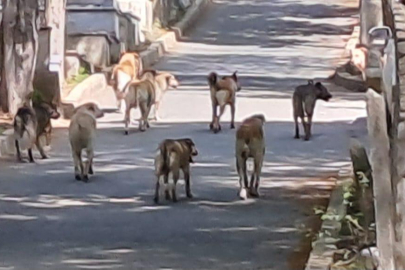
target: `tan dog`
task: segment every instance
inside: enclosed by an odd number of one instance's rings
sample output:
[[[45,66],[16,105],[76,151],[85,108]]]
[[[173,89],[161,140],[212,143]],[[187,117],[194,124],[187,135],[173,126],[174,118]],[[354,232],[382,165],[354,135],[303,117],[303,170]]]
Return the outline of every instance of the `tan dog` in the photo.
[[[126,88],[129,84],[131,82],[140,78],[143,68],[142,64],[142,60],[137,53],[126,52],[121,54],[120,61],[113,69],[111,78],[111,82],[118,97],[119,94],[125,92]],[[121,107],[120,100],[118,98],[118,106]]]
[[[210,124],[210,129],[216,133],[221,130],[220,119],[224,112],[226,105],[230,105],[231,109],[231,118],[232,116],[231,125],[231,129],[235,128],[234,124],[236,105],[236,92],[241,90],[241,87],[238,82],[238,78],[235,71],[231,76],[225,76],[219,81],[218,76],[215,72],[210,73],[208,77],[208,81],[210,88],[210,93],[212,104],[212,113],[213,111],[212,121]],[[217,115],[217,109],[218,105],[220,108],[220,112],[218,117]]]
[[[177,201],[176,190],[176,185],[180,175],[180,170],[182,170],[184,175],[186,194],[188,198],[192,198],[190,183],[190,162],[193,162],[192,157],[198,155],[198,152],[193,141],[188,138],[175,140],[167,139],[160,143],[158,151],[155,158],[155,170],[156,180],[155,195],[154,199],[155,203],[159,202],[160,179],[163,175],[165,185],[169,184],[169,174],[172,174],[173,183],[170,186],[173,203]],[[170,195],[169,190],[165,189],[166,199],[170,199]]]
[[[96,119],[104,116],[104,114],[95,103],[87,103],[75,109],[69,128],[69,137],[74,163],[75,176],[76,180],[82,180],[86,182],[89,180],[88,175],[94,173],[92,167],[94,155],[93,143],[95,138],[97,123]],[[83,149],[87,154],[87,162],[84,167],[82,160],[82,153]]]
[[[161,72],[154,70],[144,70],[141,76],[141,79],[148,79],[154,82],[155,84],[155,92],[154,113],[154,117],[155,121],[160,119],[158,112],[164,93],[170,88],[175,89],[178,87],[179,83],[173,74],[172,74],[168,72]]]
[[[263,161],[265,153],[265,142],[263,126],[265,122],[265,117],[261,114],[254,115],[244,120],[242,124],[238,129],[236,135],[236,140],[235,149],[237,170],[239,175],[240,188],[239,195],[241,199],[247,199],[246,189],[249,189],[250,196],[260,196],[258,191],[260,183],[260,178]],[[248,158],[254,158],[254,170],[251,177],[250,186],[248,185],[247,168],[246,162]]]
[[[130,114],[132,108],[137,108],[139,104],[141,113],[141,117],[139,121],[139,127],[140,131],[146,131],[146,128],[150,127],[148,120],[148,118],[151,108],[155,101],[155,84],[150,80],[146,79],[141,81],[134,81],[130,83],[126,92],[124,96],[125,103],[126,105],[124,123],[125,121],[125,134],[127,135],[129,134]]]

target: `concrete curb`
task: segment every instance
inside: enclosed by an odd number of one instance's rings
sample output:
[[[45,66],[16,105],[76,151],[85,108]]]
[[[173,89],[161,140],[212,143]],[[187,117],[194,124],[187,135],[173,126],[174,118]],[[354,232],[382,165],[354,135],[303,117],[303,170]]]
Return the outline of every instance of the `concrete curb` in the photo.
[[[342,59],[339,64],[335,72],[330,78],[336,85],[341,86],[349,90],[357,92],[364,92],[368,90],[363,80],[361,75],[353,75],[350,70],[354,70],[354,66],[351,63],[351,57],[353,49],[355,49],[357,44],[359,44],[360,27],[356,26],[353,30],[352,34],[347,43],[343,55]]]
[[[170,31],[151,44],[147,50],[140,53],[144,68],[149,68],[159,60],[168,50],[176,45],[178,39],[180,39],[183,35],[197,20],[207,6],[211,0],[196,0],[193,6],[188,9],[185,15],[182,20],[172,27],[172,31]]]
[[[332,192],[326,213],[331,215],[338,216],[337,220],[325,220],[322,225],[318,238],[312,244],[313,249],[310,254],[305,270],[329,270],[330,266],[333,262],[333,257],[334,251],[338,249],[334,243],[334,239],[337,238],[341,229],[341,221],[346,214],[346,205],[344,205],[344,200],[343,195],[345,186],[352,182],[352,171],[351,167],[343,167],[339,172],[336,186]]]

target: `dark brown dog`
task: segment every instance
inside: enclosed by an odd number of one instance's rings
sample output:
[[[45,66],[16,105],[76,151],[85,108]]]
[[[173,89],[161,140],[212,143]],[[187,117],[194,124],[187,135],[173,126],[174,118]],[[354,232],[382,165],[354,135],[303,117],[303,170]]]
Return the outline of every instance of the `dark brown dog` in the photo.
[[[25,105],[18,110],[14,120],[14,132],[16,152],[18,160],[22,160],[20,149],[21,143],[23,148],[28,149],[29,161],[34,163],[34,159],[32,153],[32,146],[35,144],[43,159],[48,158],[41,144],[40,140],[43,135],[48,136],[47,131],[49,128],[51,119],[56,119],[61,116],[53,106],[43,102],[33,103],[33,107]]]
[[[170,186],[171,194],[173,202],[177,202],[176,189],[176,185],[180,175],[180,169],[184,173],[186,194],[188,198],[192,198],[190,183],[190,165],[193,161],[192,157],[198,155],[198,152],[193,141],[190,139],[186,138],[184,139],[179,139],[175,140],[167,139],[160,143],[158,151],[155,157],[155,170],[156,180],[155,195],[154,199],[155,203],[159,202],[160,179],[163,175],[165,185],[169,184],[169,174],[172,174],[173,183]],[[166,199],[170,199],[170,192],[166,189],[165,191]]]
[[[301,118],[305,134],[305,140],[309,140],[311,136],[312,119],[317,99],[320,99],[325,101],[329,101],[332,97],[332,96],[328,91],[326,87],[319,82],[315,83],[311,80],[308,80],[308,83],[305,85],[301,85],[296,88],[293,95],[293,110],[295,126],[295,138],[299,139],[299,131],[298,118]]]

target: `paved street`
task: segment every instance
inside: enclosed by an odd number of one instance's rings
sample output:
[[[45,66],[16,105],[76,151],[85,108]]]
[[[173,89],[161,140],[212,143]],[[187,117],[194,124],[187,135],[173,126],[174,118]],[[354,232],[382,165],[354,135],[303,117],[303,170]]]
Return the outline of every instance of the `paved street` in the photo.
[[[85,269],[285,269],[298,270],[302,259],[298,253],[303,236],[300,227],[307,222],[314,201],[330,187],[331,181],[327,178],[335,175],[341,166],[348,163],[348,148],[349,135],[364,135],[364,121],[352,121],[365,116],[365,106],[362,95],[346,92],[328,83],[334,97],[329,103],[319,102],[314,120],[313,140],[307,142],[293,139],[291,95],[295,86],[313,78],[325,78],[332,74],[339,61],[356,19],[351,17],[357,5],[355,1],[307,0],[215,0],[190,35],[157,64],[156,68],[173,72],[181,82],[181,87],[165,96],[162,107],[162,122],[152,124],[152,128],[144,133],[139,133],[135,122],[129,136],[123,136],[123,115],[109,114],[100,121],[96,146],[95,175],[88,184],[75,181],[66,128],[55,129],[50,160],[37,160],[36,164],[18,164],[13,157],[0,160],[0,270]],[[268,121],[265,127],[267,149],[262,178],[261,199],[240,201],[237,196],[238,177],[236,173],[233,148],[235,132],[225,122],[221,133],[213,134],[207,129],[211,114],[206,75],[214,70],[223,75],[238,70],[243,90],[237,94],[237,121],[255,113],[264,113]],[[153,159],[158,143],[165,138],[192,137],[200,153],[192,167],[192,190],[195,198],[189,201],[185,198],[183,181],[178,187],[180,201],[176,204],[164,202],[160,206],[153,205]],[[228,110],[223,119],[228,122],[230,118]]]

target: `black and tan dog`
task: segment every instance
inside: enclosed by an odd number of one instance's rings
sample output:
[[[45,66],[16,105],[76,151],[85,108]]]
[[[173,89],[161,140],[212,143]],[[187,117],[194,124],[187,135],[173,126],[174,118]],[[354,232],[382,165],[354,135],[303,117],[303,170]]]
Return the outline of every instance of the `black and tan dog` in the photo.
[[[231,108],[231,129],[235,128],[234,121],[235,117],[236,105],[236,92],[241,90],[241,87],[238,81],[237,72],[236,70],[231,76],[225,76],[221,79],[218,79],[218,75],[214,72],[210,73],[208,77],[208,81],[210,89],[210,93],[212,105],[212,121],[210,124],[210,129],[216,133],[221,130],[220,119],[224,112],[226,105],[229,105]],[[217,115],[217,108],[219,105],[220,111],[219,115]]]
[[[48,143],[50,143],[51,119],[58,119],[60,116],[55,107],[49,104],[42,102],[34,102],[33,107],[29,105],[24,105],[18,110],[14,120],[14,134],[16,151],[18,161],[22,160],[20,149],[21,145],[23,149],[28,149],[29,162],[34,162],[32,151],[33,146],[35,144],[43,159],[48,158],[41,143],[41,137],[46,135]]]
[[[263,161],[265,153],[265,142],[263,126],[265,122],[265,117],[261,114],[257,114],[245,119],[236,132],[236,142],[235,146],[236,164],[239,176],[240,188],[239,195],[241,199],[247,199],[247,194],[246,189],[249,189],[250,196],[260,196],[258,191],[260,183],[260,178]],[[254,162],[254,170],[251,176],[251,181],[249,186],[247,172],[247,165],[246,165],[248,158],[253,158]]]
[[[184,175],[186,194],[188,198],[192,198],[190,179],[190,163],[193,163],[193,157],[198,155],[198,152],[193,141],[188,138],[184,139],[176,139],[178,140],[167,139],[160,143],[155,159],[155,172],[156,180],[155,195],[154,199],[155,203],[159,203],[160,179],[163,177],[165,185],[169,184],[169,190],[165,189],[166,199],[170,199],[170,194],[174,203],[177,202],[176,185],[180,175],[180,170],[182,170]],[[169,183],[169,174],[172,174],[172,179],[173,183]]]
[[[299,131],[298,118],[302,118],[301,119],[305,134],[305,140],[309,140],[311,136],[312,119],[317,99],[320,99],[325,101],[329,101],[332,97],[332,96],[327,89],[322,83],[318,82],[314,84],[313,80],[308,80],[307,84],[296,87],[293,96],[293,111],[295,126],[295,137],[296,139],[300,138]]]

